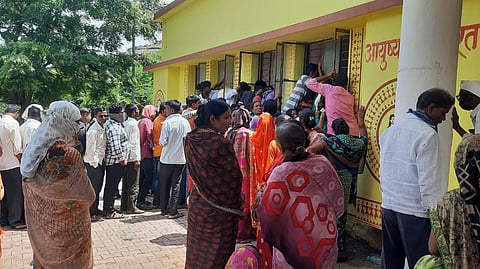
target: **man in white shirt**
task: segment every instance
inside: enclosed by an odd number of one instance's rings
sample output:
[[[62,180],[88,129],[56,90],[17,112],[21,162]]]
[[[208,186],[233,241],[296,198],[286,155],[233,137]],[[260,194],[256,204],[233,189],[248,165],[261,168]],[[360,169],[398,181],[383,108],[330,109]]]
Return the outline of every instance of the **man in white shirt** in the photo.
[[[126,212],[128,214],[140,214],[145,212],[136,207],[135,203],[138,193],[138,183],[139,179],[141,154],[140,141],[140,132],[138,126],[138,122],[135,118],[139,116],[139,108],[134,104],[130,104],[125,107],[125,111],[127,115],[127,120],[123,123],[128,142],[128,156],[126,170],[122,185],[121,204],[121,210]]]
[[[171,100],[166,102],[166,108],[165,110],[167,117],[163,124],[159,143],[163,146],[163,148],[160,160],[160,204],[161,214],[165,215],[168,214],[170,219],[178,218],[182,216],[177,210],[182,173],[185,167],[186,162],[184,150],[184,140],[187,134],[191,129],[189,122],[179,114],[181,105],[177,100]],[[170,188],[172,190],[170,199]],[[169,199],[170,201],[170,205],[168,205]]]
[[[40,125],[41,124],[41,120],[40,115],[41,111],[38,107],[34,106],[30,106],[27,113],[27,118],[25,122],[20,126],[20,133],[22,140],[22,150],[24,150],[34,134],[36,130]]]
[[[437,125],[445,120],[445,116],[454,103],[454,99],[447,91],[433,88],[423,92],[418,98],[415,110],[410,109],[405,119],[389,127],[380,137],[380,178],[382,197],[382,251],[381,268],[396,268],[403,269],[406,256],[410,268],[413,268],[419,258],[429,253],[428,243],[431,227],[428,215],[428,210],[439,202],[447,190],[448,182],[443,182],[440,173],[440,156],[439,137],[437,131]]]
[[[22,188],[22,177],[20,171],[20,161],[22,153],[21,146],[22,146],[21,141],[20,128],[17,119],[21,108],[17,105],[8,105],[3,116],[0,120],[0,146],[3,150],[3,153],[0,157],[0,172],[4,185],[5,195],[1,203],[1,216],[0,225],[4,226],[4,227],[9,225],[15,229],[26,229],[24,211],[24,198]]]
[[[480,134],[480,81],[472,80],[462,80],[461,82],[459,94],[456,96],[459,102],[461,108],[468,111],[472,111],[470,115],[474,128],[473,132],[476,134]],[[454,107],[452,118],[454,130],[461,136],[465,135],[468,132],[462,128],[459,123],[459,117]]]
[[[104,126],[108,116],[108,114],[104,107],[99,106],[94,109],[93,112],[95,119],[92,125],[86,131],[86,141],[85,154],[83,158],[87,172],[96,195],[95,201],[90,208],[90,213],[92,220],[96,220],[100,218],[103,212],[98,209],[99,201],[99,194],[103,185],[105,173],[105,166],[103,162],[104,160],[106,148],[106,136]]]

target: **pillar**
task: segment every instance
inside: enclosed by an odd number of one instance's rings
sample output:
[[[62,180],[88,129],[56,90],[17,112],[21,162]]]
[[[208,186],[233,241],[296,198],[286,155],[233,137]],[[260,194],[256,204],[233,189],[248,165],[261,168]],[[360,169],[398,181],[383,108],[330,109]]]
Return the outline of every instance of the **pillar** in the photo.
[[[417,98],[424,90],[435,87],[445,89],[455,96],[459,37],[462,8],[462,0],[403,0],[401,34],[400,55],[398,67],[398,76],[395,109],[395,121],[405,118],[408,108],[415,108]],[[448,182],[452,134],[452,124],[448,113],[446,120],[439,127],[442,161],[441,165],[442,175],[442,182]]]

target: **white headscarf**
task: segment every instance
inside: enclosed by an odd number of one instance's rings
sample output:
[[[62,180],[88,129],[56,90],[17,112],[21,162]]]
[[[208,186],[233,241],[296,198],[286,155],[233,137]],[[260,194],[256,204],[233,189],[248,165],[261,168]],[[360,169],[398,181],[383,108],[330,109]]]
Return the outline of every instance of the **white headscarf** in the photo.
[[[28,111],[31,107],[35,107],[39,109],[41,111],[43,111],[43,106],[42,106],[38,104],[29,104],[31,105],[27,106],[23,113],[22,112],[21,118],[25,120],[29,119],[28,118]]]
[[[27,178],[32,178],[35,174],[41,161],[44,159],[48,150],[57,140],[70,141],[79,130],[79,125],[77,122],[81,117],[79,109],[74,105],[67,101],[58,101],[53,103],[52,103],[48,110],[41,111],[42,124],[39,127],[24,151],[21,161],[20,169],[23,176]]]

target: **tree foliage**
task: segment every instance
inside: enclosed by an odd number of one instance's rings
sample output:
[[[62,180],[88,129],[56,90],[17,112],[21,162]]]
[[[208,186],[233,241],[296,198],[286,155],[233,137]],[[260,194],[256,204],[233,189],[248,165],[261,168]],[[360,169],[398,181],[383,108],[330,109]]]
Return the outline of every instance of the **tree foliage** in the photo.
[[[160,30],[160,24],[153,22],[153,14],[166,4],[153,0],[27,0],[0,0],[0,37],[4,40],[0,47],[0,100],[7,102],[20,104],[24,107],[33,101],[47,106],[51,101],[63,98],[84,101],[86,105],[93,102],[116,102],[123,97],[129,95],[133,87],[137,86],[136,79],[132,79],[132,66],[152,61],[145,56],[139,55],[134,56],[126,52],[120,52],[124,41],[129,42],[138,36],[153,40],[155,32]]]

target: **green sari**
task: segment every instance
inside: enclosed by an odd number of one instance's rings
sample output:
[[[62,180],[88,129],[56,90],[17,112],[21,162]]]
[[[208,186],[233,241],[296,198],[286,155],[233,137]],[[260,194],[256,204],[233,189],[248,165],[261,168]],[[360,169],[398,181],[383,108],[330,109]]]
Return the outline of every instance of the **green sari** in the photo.
[[[414,268],[480,268],[480,237],[478,231],[480,227],[479,219],[480,197],[480,186],[479,182],[480,174],[480,135],[473,135],[463,139],[457,149],[455,156],[455,170],[459,183],[460,188],[447,192],[442,200],[434,207],[429,211],[433,234],[441,257],[436,259],[429,255],[422,257]]]
[[[346,231],[347,215],[347,211],[351,193],[352,183],[357,174],[363,173],[363,170],[368,141],[367,137],[357,137],[346,134],[341,134],[334,136],[323,139],[327,145],[323,152],[323,153],[330,161],[332,163],[343,186],[344,192],[344,213],[337,221],[338,238],[337,239],[339,252],[346,251],[346,243],[347,235]]]

